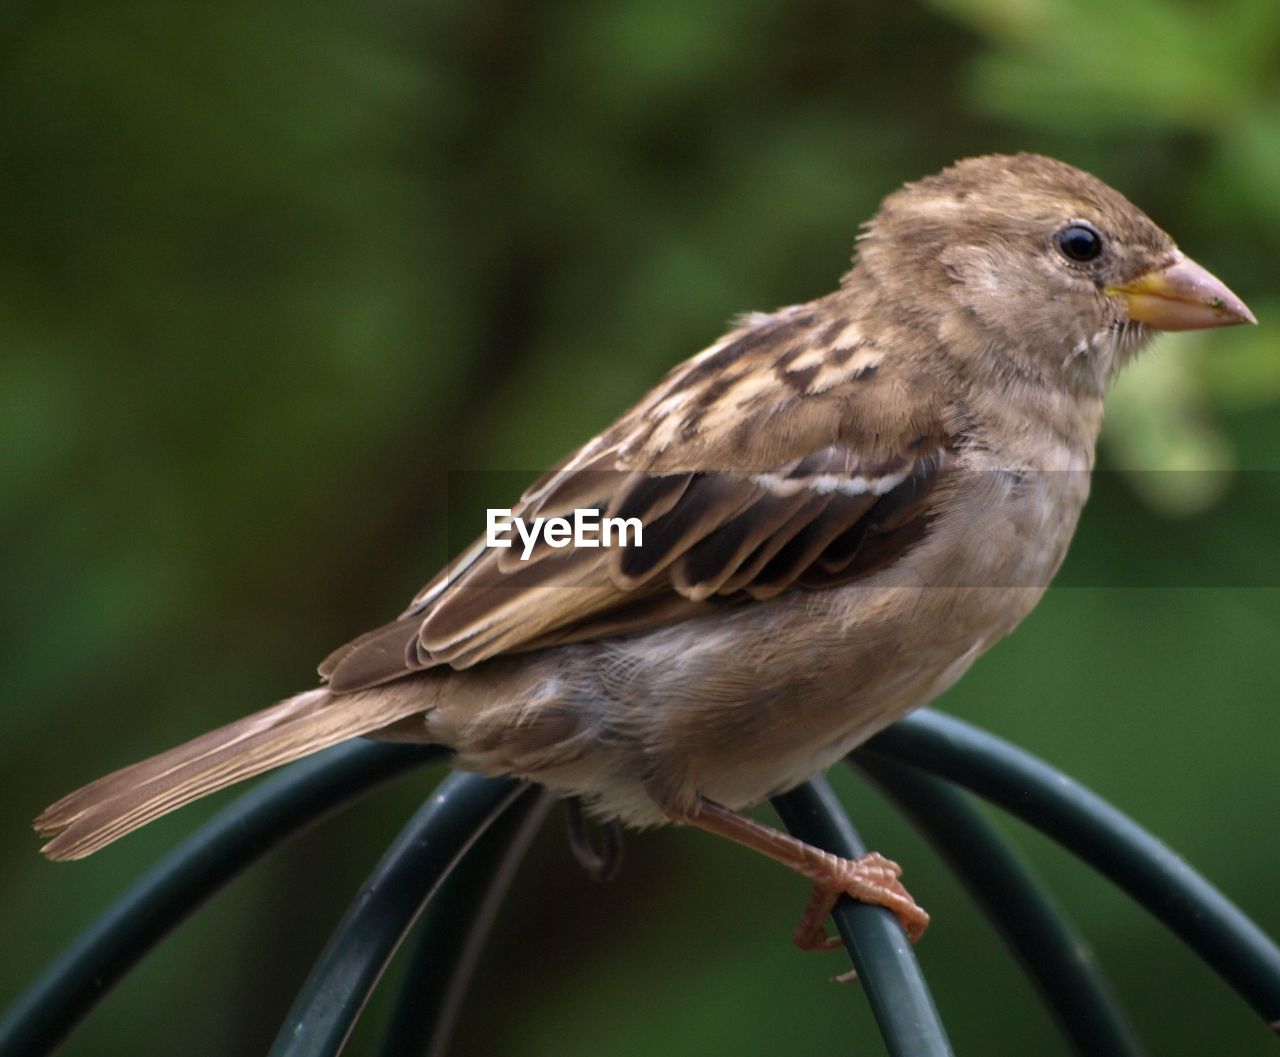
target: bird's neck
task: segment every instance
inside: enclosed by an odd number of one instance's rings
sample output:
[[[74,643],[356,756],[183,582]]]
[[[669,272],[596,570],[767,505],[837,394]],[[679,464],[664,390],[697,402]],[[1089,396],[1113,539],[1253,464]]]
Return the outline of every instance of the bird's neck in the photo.
[[[1093,468],[1103,409],[1102,395],[1070,393],[1061,389],[1005,379],[994,385],[978,385],[970,388],[970,411],[976,424],[976,439],[990,453],[992,464],[1001,468],[1034,471],[1088,471]]]

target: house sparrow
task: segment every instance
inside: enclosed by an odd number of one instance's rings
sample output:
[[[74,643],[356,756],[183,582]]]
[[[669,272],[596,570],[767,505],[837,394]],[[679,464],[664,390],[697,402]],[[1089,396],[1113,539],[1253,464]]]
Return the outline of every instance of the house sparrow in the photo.
[[[774,858],[810,879],[816,890],[794,938],[802,948],[825,947],[824,919],[841,893],[889,907],[915,939],[928,922],[884,857],[842,860],[737,813],[812,777],[888,724],[939,695],[1032,609],[1062,561],[1087,496],[1105,390],[1156,329],[1177,330],[1256,322],[1244,304],[1121,195],[1092,176],[1052,158],[1023,154],[972,158],[890,194],[858,240],[856,261],[835,292],[805,304],[745,316],[729,334],[673,371],[636,406],[531,486],[511,512],[528,523],[585,509],[641,523],[643,544],[623,547],[493,546],[483,538],[430,582],[400,617],[337,650],[319,666],[325,684],[101,779],[58,801],[35,821],[52,859],[78,859],[191,800],[351,737],[369,736],[449,745],[463,768],[527,778],[584,800],[595,815],[638,827],[676,820],[720,834]]]

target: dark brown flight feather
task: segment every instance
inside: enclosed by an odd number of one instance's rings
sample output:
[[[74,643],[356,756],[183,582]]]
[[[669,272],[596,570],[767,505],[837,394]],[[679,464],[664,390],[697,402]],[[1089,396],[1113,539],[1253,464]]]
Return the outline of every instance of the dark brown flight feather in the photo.
[[[570,516],[587,496],[603,516],[643,518],[644,546],[593,550],[541,548],[527,561],[518,561],[516,549],[486,549],[480,544],[423,590],[406,616],[337,650],[319,668],[333,691],[345,694],[440,664],[466,668],[502,653],[525,651],[601,633],[633,634],[701,612],[707,599],[733,604],[737,592],[761,600],[798,585],[815,588],[857,577],[865,570],[855,557],[864,535],[887,544],[874,512],[894,505],[903,493],[922,500],[938,480],[955,442],[944,427],[940,399],[921,399],[909,419],[883,400],[882,390],[910,386],[922,397],[928,389],[912,363],[886,364],[877,387],[858,376],[870,363],[847,356],[836,369],[807,372],[798,387],[781,389],[767,380],[790,366],[822,359],[814,331],[832,332],[810,313],[788,313],[781,319],[753,317],[745,332],[682,366],[611,430],[594,439],[531,487],[512,511],[522,517]],[[692,405],[729,370],[740,372],[716,400],[748,403],[769,429],[727,438],[705,412],[690,419],[681,409]],[[868,353],[880,367],[884,355],[869,344]],[[905,547],[919,534],[893,536]],[[829,404],[840,423],[820,411]],[[839,560],[823,553],[838,545]],[[848,322],[840,332],[853,341]]]

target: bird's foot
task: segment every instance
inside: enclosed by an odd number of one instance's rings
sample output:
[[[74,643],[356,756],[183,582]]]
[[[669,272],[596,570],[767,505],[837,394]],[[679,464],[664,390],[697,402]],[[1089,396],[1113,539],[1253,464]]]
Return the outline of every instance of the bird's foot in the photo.
[[[861,902],[883,906],[895,914],[912,943],[919,939],[930,921],[927,913],[917,905],[900,881],[901,869],[897,864],[874,851],[851,860],[806,843],[704,798],[698,798],[691,806],[666,808],[668,816],[731,839],[783,864],[815,884],[814,893],[794,934],[795,944],[804,950],[829,950],[841,942],[825,933],[824,922],[841,896],[847,895]]]
[[[814,892],[794,934],[794,942],[801,950],[829,950],[842,945],[839,937],[827,935],[824,923],[841,896],[847,895],[861,902],[882,906],[894,913],[911,942],[916,942],[923,934],[929,922],[929,915],[914,900],[900,881],[901,870],[898,864],[873,851],[854,860],[827,855],[804,871],[814,883]]]

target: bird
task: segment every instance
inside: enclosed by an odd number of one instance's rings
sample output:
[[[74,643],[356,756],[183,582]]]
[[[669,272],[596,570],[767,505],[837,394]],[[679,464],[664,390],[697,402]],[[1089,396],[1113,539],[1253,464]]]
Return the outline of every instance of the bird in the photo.
[[[637,404],[538,479],[417,594],[401,615],[333,652],[320,664],[321,685],[95,781],[55,802],[34,821],[51,860],[79,859],[198,797],[357,736],[447,745],[460,768],[527,779],[580,802],[599,819],[638,828],[677,822],[718,834],[790,867],[814,886],[793,940],[805,950],[831,947],[824,920],[842,895],[889,908],[914,941],[929,919],[903,886],[899,865],[877,853],[839,859],[744,813],[820,773],[875,733],[944,692],[1033,609],[1064,559],[1088,495],[1105,395],[1113,379],[1157,333],[1257,322],[1244,303],[1117,190],[1076,167],[1041,154],[975,156],[892,191],[856,237],[853,263],[835,291],[802,304],[744,315],[714,344],[675,367]],[[513,540],[513,524],[548,528],[585,510],[638,530],[606,547],[544,533]]]

